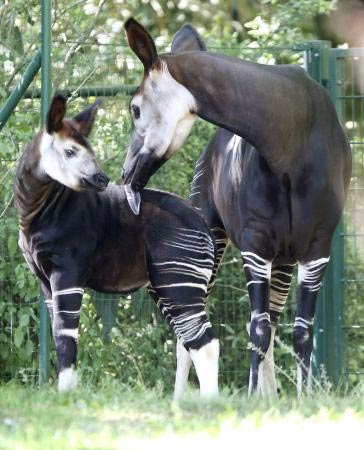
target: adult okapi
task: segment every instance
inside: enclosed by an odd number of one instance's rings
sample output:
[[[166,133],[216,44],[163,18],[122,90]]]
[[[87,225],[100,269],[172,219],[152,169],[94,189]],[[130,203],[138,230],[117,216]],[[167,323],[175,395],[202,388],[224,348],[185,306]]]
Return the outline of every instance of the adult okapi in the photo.
[[[127,199],[128,194],[124,186],[108,185],[108,179],[96,162],[94,153],[87,139],[93,125],[98,103],[90,106],[72,119],[65,119],[66,98],[58,94],[52,100],[45,127],[38,133],[27,147],[18,168],[14,187],[20,227],[19,245],[31,269],[40,280],[43,293],[51,318],[58,363],[58,387],[60,391],[76,387],[77,378],[75,370],[78,332],[81,304],[85,286],[100,292],[126,294],[148,285],[154,299],[194,363],[199,378],[201,395],[208,397],[216,395],[218,388],[218,360],[219,346],[205,312],[204,300],[214,264],[215,248],[207,225],[194,209],[183,200],[161,191],[144,190],[141,196],[141,214],[136,217],[130,210]],[[184,383],[179,369],[176,375],[175,396],[177,399]]]
[[[309,77],[302,68],[288,65],[270,66],[203,51],[203,43],[190,26],[185,28],[176,37],[172,54],[158,55],[153,40],[145,29],[132,18],[124,24],[129,45],[144,65],[144,79],[129,104],[134,129],[124,170],[124,180],[134,193],[131,204],[136,212],[140,192],[154,172],[181,147],[197,116],[221,127],[207,147],[197,166],[191,194],[194,205],[200,208],[209,226],[217,237],[218,256],[214,270],[215,274],[228,238],[240,249],[251,303],[250,336],[253,347],[251,365],[249,391],[276,391],[273,365],[263,361],[267,350],[273,358],[273,340],[276,323],[286,300],[294,266],[298,263],[297,309],[293,332],[293,344],[298,364],[298,388],[307,384],[313,340],[313,322],[318,291],[329,259],[331,238],[342,213],[351,174],[351,155],[349,145],[327,91]],[[185,352],[180,363],[187,367],[188,356]]]

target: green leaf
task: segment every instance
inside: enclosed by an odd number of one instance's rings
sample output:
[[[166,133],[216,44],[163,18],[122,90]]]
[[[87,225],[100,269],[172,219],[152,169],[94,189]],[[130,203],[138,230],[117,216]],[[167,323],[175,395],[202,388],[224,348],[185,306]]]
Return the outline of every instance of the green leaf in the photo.
[[[28,326],[29,322],[29,315],[25,314],[22,314],[19,321],[19,327],[23,328]]]
[[[25,350],[27,357],[31,356],[32,353],[34,349],[34,345],[32,341],[30,340],[28,340],[25,345]]]
[[[10,255],[13,256],[17,253],[18,248],[17,241],[17,236],[13,234],[11,234],[8,238],[7,247],[8,245],[8,250]]]
[[[24,332],[22,328],[16,328],[14,334],[14,343],[17,348],[20,348],[22,344],[24,337]]]

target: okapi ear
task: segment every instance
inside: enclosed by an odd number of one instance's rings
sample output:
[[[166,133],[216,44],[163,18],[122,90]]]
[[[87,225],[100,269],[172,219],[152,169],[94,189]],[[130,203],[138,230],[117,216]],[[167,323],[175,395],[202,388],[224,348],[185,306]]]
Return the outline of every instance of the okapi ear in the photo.
[[[172,42],[171,53],[178,53],[192,51],[207,51],[207,47],[199,34],[195,28],[191,24],[186,24],[176,33],[174,37]]]
[[[98,108],[101,103],[100,98],[92,105],[87,107],[73,118],[74,124],[78,131],[83,135],[87,137],[91,132],[95,119]]]
[[[148,72],[152,67],[158,57],[156,49],[154,42],[152,38],[142,25],[140,25],[134,18],[129,18],[124,25],[129,46],[137,56],[143,64],[145,71]]]
[[[54,132],[58,132],[62,127],[62,122],[65,116],[67,107],[67,99],[65,95],[61,93],[58,93],[53,96],[49,110],[47,115],[46,124],[46,129],[49,134]]]

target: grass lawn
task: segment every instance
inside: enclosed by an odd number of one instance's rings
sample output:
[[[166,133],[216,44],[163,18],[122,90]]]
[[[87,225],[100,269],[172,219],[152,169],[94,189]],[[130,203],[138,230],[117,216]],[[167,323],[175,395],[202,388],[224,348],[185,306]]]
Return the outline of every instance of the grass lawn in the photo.
[[[210,449],[228,450],[235,449],[307,449],[324,445],[329,450],[336,448],[344,450],[348,447],[364,448],[364,394],[361,390],[343,397],[319,394],[299,401],[293,396],[276,399],[247,398],[244,394],[222,394],[218,400],[206,403],[199,399],[196,392],[191,392],[177,405],[160,392],[128,388],[112,382],[100,387],[82,387],[76,393],[59,395],[53,387],[38,389],[34,387],[25,387],[10,383],[0,386],[0,449],[7,449],[120,449]]]

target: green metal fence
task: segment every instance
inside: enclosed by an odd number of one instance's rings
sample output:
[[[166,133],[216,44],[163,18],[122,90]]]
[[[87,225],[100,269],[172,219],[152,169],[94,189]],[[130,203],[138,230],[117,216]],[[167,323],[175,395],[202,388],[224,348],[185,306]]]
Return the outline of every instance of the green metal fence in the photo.
[[[280,63],[293,62],[305,65],[310,75],[329,89],[353,145],[354,161],[354,175],[344,222],[338,229],[335,236],[331,261],[320,296],[315,332],[315,361],[316,372],[322,364],[333,381],[338,381],[343,374],[351,384],[364,370],[362,321],[358,319],[364,304],[361,300],[361,284],[364,280],[362,246],[363,233],[361,220],[363,183],[364,111],[363,50],[332,50],[327,42],[314,42],[285,48],[217,48],[210,44],[209,49],[262,62]],[[53,63],[52,90],[61,89],[70,95],[70,111],[76,111],[88,96],[90,102],[96,95],[104,98],[97,125],[92,141],[98,156],[114,180],[120,181],[120,170],[129,138],[128,103],[130,93],[141,77],[142,69],[127,47],[108,45],[83,45],[83,51],[70,56],[67,42],[54,42],[52,47]],[[0,225],[3,235],[0,250],[3,264],[14,268],[5,279],[0,279],[0,301],[6,308],[7,320],[4,327],[0,329],[0,335],[11,336],[11,349],[0,348],[0,378],[19,377],[19,370],[23,380],[34,379],[36,375],[35,357],[40,342],[40,381],[47,381],[49,372],[48,342],[49,324],[44,313],[42,300],[38,303],[37,298],[19,298],[19,278],[15,267],[24,262],[14,247],[16,232],[14,225],[15,212],[8,189],[0,192],[1,211],[6,210],[0,219]],[[209,303],[210,315],[221,339],[221,363],[220,370],[222,385],[246,386],[248,374],[249,356],[247,349],[248,337],[244,328],[249,316],[249,302],[238,252],[230,248],[226,256]],[[4,129],[0,145],[14,147],[14,154],[0,161],[0,177],[8,184],[12,182],[16,161],[25,143],[39,125],[38,118],[44,119],[50,96],[50,36],[45,31],[42,59],[42,79],[36,77]],[[165,165],[153,182],[155,186],[187,196],[193,165],[212,133],[212,127],[200,121],[195,128],[186,148]],[[162,329],[161,349],[174,339],[148,298],[142,293],[137,293],[131,303],[134,313],[130,316],[141,325]],[[293,313],[295,308],[295,294],[293,288],[278,333],[284,345],[277,348],[277,364],[289,375],[294,375],[295,366],[290,351]],[[114,325],[121,326],[121,318],[114,317],[118,306],[121,310],[126,301],[114,296],[102,296],[91,293],[88,302],[92,305],[96,299],[95,315],[102,318],[104,325],[99,334],[105,338],[110,336],[109,331]],[[21,339],[16,336],[24,306],[35,311],[34,318],[26,325],[30,331]],[[29,364],[17,364],[16,360],[29,341]],[[17,132],[17,127],[25,114],[32,118],[23,135]],[[1,365],[2,351],[9,362],[8,352],[13,352],[13,370]],[[36,316],[41,318],[41,334],[37,340]],[[191,168],[180,174],[182,164]],[[285,378],[280,378],[280,387],[285,388]],[[49,30],[49,26],[44,21],[43,28]],[[179,185],[174,173],[178,174]]]
[[[343,226],[339,230],[339,234],[337,238],[337,252],[343,253],[344,264],[338,269],[335,282],[336,289],[344,298],[341,323],[342,351],[342,374],[352,383],[356,383],[364,373],[364,298],[363,294],[364,272],[364,153],[364,48],[359,49],[333,49],[329,51],[329,89],[341,120],[347,131],[351,143],[353,159],[353,171],[351,184],[347,202]]]

